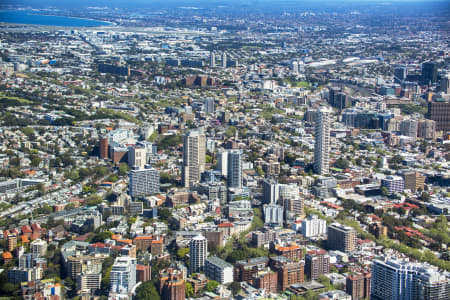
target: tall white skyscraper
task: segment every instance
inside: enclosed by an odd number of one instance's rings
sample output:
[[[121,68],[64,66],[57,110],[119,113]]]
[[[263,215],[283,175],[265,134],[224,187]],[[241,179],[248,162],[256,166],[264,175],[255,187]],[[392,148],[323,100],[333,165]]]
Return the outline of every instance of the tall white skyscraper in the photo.
[[[241,188],[242,186],[242,161],[241,159],[242,155],[240,150],[233,150],[228,152],[228,157],[227,161],[228,165],[227,170],[227,183],[228,187],[237,188]]]
[[[183,185],[186,187],[190,187],[194,183],[200,180],[201,173],[205,171],[206,142],[206,138],[203,130],[197,129],[199,130],[193,130],[189,132],[184,136],[183,157]]]
[[[316,173],[321,175],[329,173],[329,162],[330,140],[330,131],[331,115],[331,111],[327,108],[320,108],[317,112],[317,119],[315,125],[315,137],[314,160],[314,170]]]
[[[207,256],[207,241],[205,237],[201,235],[199,235],[195,237],[190,241],[189,249],[190,247],[190,274],[195,273],[203,271],[203,270]]]
[[[299,65],[298,61],[292,61],[291,64],[291,68],[293,73],[298,74],[299,72]]]
[[[217,166],[220,171],[222,176],[227,176],[228,172],[228,151],[226,150],[219,150],[217,156]]]
[[[215,54],[212,50],[210,53],[210,67],[215,67]]]
[[[222,66],[223,68],[227,68],[227,56],[226,52],[223,52],[222,57]]]
[[[110,275],[110,292],[117,294],[128,295],[136,284],[136,259],[131,257],[123,256],[125,257],[117,257],[112,267]]]

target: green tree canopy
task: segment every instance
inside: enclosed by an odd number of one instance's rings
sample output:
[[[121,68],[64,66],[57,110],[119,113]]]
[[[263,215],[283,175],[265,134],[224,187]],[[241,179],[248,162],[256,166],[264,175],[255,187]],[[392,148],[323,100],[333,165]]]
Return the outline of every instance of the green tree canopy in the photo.
[[[217,287],[218,285],[219,287],[220,283],[214,280],[210,280],[210,282],[209,280],[206,286],[206,290],[209,292],[213,292]]]
[[[188,297],[192,297],[194,293],[194,291],[193,287],[191,283],[186,281],[185,284],[185,296]]]
[[[177,253],[177,257],[180,259],[186,258],[185,257],[189,252],[190,251],[189,248],[180,248],[181,249],[178,249]]]
[[[99,195],[95,194],[92,195],[88,198],[87,199],[86,204],[89,206],[95,206],[101,203],[103,200]]]
[[[172,213],[170,209],[166,208],[162,208],[158,210],[158,216],[159,216],[161,220],[166,220],[172,216]]]
[[[347,160],[343,158],[340,158],[336,161],[335,166],[338,168],[342,169],[346,169],[348,168],[350,164],[349,164],[348,160]]]
[[[93,242],[103,242],[107,239],[111,239],[112,235],[112,232],[108,231],[104,231],[95,235],[92,241]]]
[[[237,295],[240,291],[241,290],[241,286],[239,282],[235,281],[233,281],[229,286],[230,290],[231,290],[233,295]]]
[[[160,296],[153,282],[151,281],[147,281],[140,285],[136,290],[136,299],[139,300],[160,300]]]
[[[129,171],[129,167],[128,164],[124,163],[121,163],[119,167],[119,175],[123,176],[127,175]]]

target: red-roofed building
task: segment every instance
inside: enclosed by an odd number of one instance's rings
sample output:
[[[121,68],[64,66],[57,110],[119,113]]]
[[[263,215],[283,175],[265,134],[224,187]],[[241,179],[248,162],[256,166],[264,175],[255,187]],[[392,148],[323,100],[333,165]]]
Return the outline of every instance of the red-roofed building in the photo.
[[[101,242],[97,242],[88,246],[88,249],[90,253],[109,254],[111,253],[111,245],[102,243]]]
[[[118,246],[123,246],[128,245],[133,243],[134,242],[130,239],[118,239],[116,242]]]
[[[409,227],[405,226],[396,226],[394,227],[395,231],[400,232],[400,231],[406,234],[407,236],[417,238],[424,241],[428,243],[430,243],[434,242],[432,239],[426,236],[419,231]]]
[[[233,224],[228,222],[223,222],[225,223],[218,224],[218,231],[223,232],[225,236],[229,236],[234,234],[235,233],[235,229]]]
[[[89,237],[89,236],[93,234],[91,233],[88,233],[81,235],[75,238],[74,240],[77,241],[85,242]]]
[[[133,242],[136,246],[136,248],[137,250],[146,251],[150,249],[152,240],[153,240],[153,236],[151,235],[147,236],[139,236],[135,238]]]
[[[30,240],[34,240],[42,238],[41,237],[41,232],[33,232],[30,238],[32,239]]]
[[[25,225],[21,227],[21,231],[23,235],[25,235],[29,237],[32,235],[33,231],[29,225]]]
[[[151,243],[151,254],[154,255],[161,255],[163,252],[163,241],[161,240],[152,240]]]
[[[303,256],[302,249],[299,245],[293,243],[287,246],[276,245],[274,246],[275,252],[277,255],[284,256],[292,260],[301,260]]]
[[[21,235],[20,238],[21,243],[24,244],[28,243],[30,242],[30,238],[26,235]]]
[[[5,252],[1,254],[3,255],[2,256],[3,262],[5,265],[12,261],[13,257],[11,253],[12,252]]]
[[[371,221],[377,222],[381,222],[382,220],[383,219],[377,216],[378,215],[371,214],[367,216],[373,220]]]
[[[336,210],[343,210],[344,208],[335,204],[325,201],[322,201],[321,204],[324,205],[329,206],[327,207],[332,208]]]
[[[166,197],[161,195],[156,195],[156,198],[158,198],[157,205],[158,206],[159,206],[163,205],[166,201]]]

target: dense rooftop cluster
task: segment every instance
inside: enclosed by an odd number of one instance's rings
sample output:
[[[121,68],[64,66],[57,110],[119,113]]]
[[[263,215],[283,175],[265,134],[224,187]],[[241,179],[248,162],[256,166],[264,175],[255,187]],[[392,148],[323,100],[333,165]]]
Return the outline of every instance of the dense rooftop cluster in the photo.
[[[16,299],[161,299],[165,300],[204,299],[447,299],[450,294],[449,216],[450,202],[450,68],[448,20],[439,14],[427,17],[417,12],[413,21],[406,11],[388,25],[366,11],[309,12],[275,13],[261,17],[257,14],[225,16],[205,10],[202,18],[185,8],[174,9],[174,19],[162,18],[172,14],[166,11],[145,18],[120,11],[89,9],[79,11],[65,10],[62,15],[103,18],[116,24],[99,28],[68,28],[4,24],[0,28],[0,295]]]

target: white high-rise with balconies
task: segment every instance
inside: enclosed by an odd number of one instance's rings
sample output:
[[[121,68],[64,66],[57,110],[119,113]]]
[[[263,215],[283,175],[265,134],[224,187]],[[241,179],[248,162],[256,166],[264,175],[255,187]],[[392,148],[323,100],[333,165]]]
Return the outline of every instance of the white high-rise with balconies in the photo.
[[[153,168],[149,165],[146,165],[144,169],[139,169],[135,166],[129,173],[129,193],[131,197],[135,197],[145,195],[149,195],[160,192],[160,176],[159,171]]]
[[[115,260],[110,273],[110,292],[113,294],[129,295],[133,288],[136,284],[136,258],[124,256],[125,257],[117,257]]]
[[[215,54],[212,50],[210,53],[210,67],[212,68],[216,66],[215,58]]]
[[[227,68],[227,56],[226,52],[223,52],[222,55],[222,68]]]
[[[303,236],[307,238],[309,238],[323,236],[327,233],[327,226],[326,221],[321,219],[316,215],[310,215],[310,216],[303,220],[302,223],[301,231]]]
[[[207,256],[207,241],[205,237],[201,235],[198,235],[191,240],[189,245],[190,251],[190,274],[195,273],[197,273],[203,271],[203,270]]]
[[[450,291],[450,281],[443,272],[439,272],[436,268],[426,264],[420,263],[415,263],[405,260],[401,260],[393,258],[385,258],[385,260],[374,260],[372,266],[371,299],[378,300],[390,299],[397,300],[413,300],[417,299],[430,300],[440,300],[449,299]]]
[[[37,239],[32,242],[31,243],[31,253],[36,257],[43,256],[46,254],[47,250],[47,242],[43,240],[39,239]]]
[[[314,170],[316,173],[321,175],[329,173],[329,163],[330,141],[330,133],[331,113],[330,108],[320,108],[317,112],[317,118],[315,126],[315,137],[314,160]]]
[[[228,172],[228,154],[229,150],[226,150],[222,149],[218,151],[217,158],[217,167],[219,171],[220,171],[222,176],[227,176]]]

